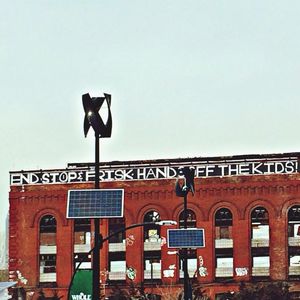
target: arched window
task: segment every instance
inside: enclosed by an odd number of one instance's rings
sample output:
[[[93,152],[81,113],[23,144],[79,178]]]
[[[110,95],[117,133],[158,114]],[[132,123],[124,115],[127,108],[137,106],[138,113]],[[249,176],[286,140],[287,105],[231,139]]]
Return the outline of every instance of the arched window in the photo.
[[[295,277],[296,276],[298,278],[300,274],[299,272],[300,256],[300,246],[299,248],[300,240],[300,205],[296,205],[291,207],[288,211],[288,244],[289,266],[289,276]]]
[[[263,207],[257,207],[252,210],[251,215],[251,221],[252,235],[252,239],[269,239],[269,215],[267,210]]]
[[[55,217],[51,215],[46,215],[41,218],[39,226],[40,240],[40,253],[39,257],[40,273],[40,283],[52,283],[56,282],[56,232],[57,226]]]
[[[114,235],[111,239],[110,237],[109,243],[123,243],[123,240],[125,240],[125,218],[110,218],[109,220],[108,218],[109,226],[109,235],[110,235],[117,232],[121,230],[124,230],[118,234]]]
[[[144,279],[152,280],[160,280],[161,276],[161,248],[160,229],[159,225],[152,224],[144,225],[144,239],[145,243],[144,244]],[[143,220],[144,223],[153,222],[157,222],[161,220],[159,213],[153,210],[146,213]]]
[[[215,261],[216,271],[215,275],[217,279],[224,278],[233,277],[233,248],[232,229],[233,217],[231,211],[227,208],[221,208],[216,211],[215,216]]]
[[[296,205],[296,206],[291,207],[288,212],[288,236],[291,237],[299,237],[300,239],[300,205]]]
[[[216,235],[216,239],[232,239],[232,214],[230,210],[226,208],[222,208],[218,210],[215,215],[215,223]]]
[[[270,261],[269,250],[269,215],[267,210],[263,207],[259,206],[254,208],[251,212],[251,238],[252,236],[251,245],[252,267],[252,276],[259,276],[257,277],[269,276]]]
[[[54,216],[50,215],[47,215],[43,216],[40,222],[40,232],[41,234],[46,233],[56,233],[56,220]]]
[[[187,228],[196,228],[196,215],[193,210],[187,209],[186,214],[187,212]],[[185,214],[184,216],[184,211],[182,211],[179,216],[179,226],[180,228],[184,228],[184,220]]]
[[[109,280],[125,280],[126,269],[125,244],[126,234],[124,230],[125,228],[125,218],[109,218],[108,221],[109,231],[109,235],[117,232],[123,229],[123,231],[117,234],[112,236],[109,240],[108,268],[109,272]]]
[[[149,224],[144,226],[144,241],[149,240],[149,242],[154,241],[155,243],[160,236],[160,226],[158,225],[153,224]],[[152,222],[156,222],[160,221],[160,216],[158,212],[156,211],[149,211],[149,212],[145,214],[143,221],[145,223]]]

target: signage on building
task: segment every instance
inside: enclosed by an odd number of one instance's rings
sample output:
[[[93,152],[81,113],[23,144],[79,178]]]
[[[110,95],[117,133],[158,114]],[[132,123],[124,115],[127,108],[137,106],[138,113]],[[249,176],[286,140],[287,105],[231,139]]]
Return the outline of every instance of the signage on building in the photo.
[[[217,177],[232,176],[255,175],[290,174],[299,172],[298,158],[291,159],[287,159],[271,160],[257,160],[233,162],[229,160],[216,163],[202,163],[204,162],[187,163],[185,166],[195,167],[195,177]],[[73,169],[55,170],[50,170],[15,172],[10,172],[10,185],[41,184],[74,183],[77,182],[93,182],[95,179],[95,171],[92,169],[71,168]],[[181,175],[181,168],[184,165],[173,165],[169,165],[140,167],[137,165],[132,167],[128,166],[120,167],[107,167],[101,168],[99,177],[101,181],[121,181],[140,180],[169,179],[176,178]]]
[[[92,274],[93,276],[92,270],[78,270],[75,275],[73,280],[72,285],[70,288],[70,292],[69,299],[67,300],[92,300]]]

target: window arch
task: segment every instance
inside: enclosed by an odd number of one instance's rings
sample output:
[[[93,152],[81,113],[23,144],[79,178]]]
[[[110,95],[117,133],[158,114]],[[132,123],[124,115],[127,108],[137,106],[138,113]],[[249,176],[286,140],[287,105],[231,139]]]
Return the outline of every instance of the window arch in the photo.
[[[42,217],[40,221],[40,233],[56,233],[56,220],[54,216],[50,215],[46,215]]]
[[[215,217],[216,239],[232,239],[232,226],[233,218],[232,214],[230,210],[226,208],[221,208],[216,212]]]
[[[56,283],[56,239],[57,223],[55,218],[53,215],[47,214],[42,217],[39,224],[40,246],[39,260],[40,272],[40,283]]]
[[[148,224],[144,226],[144,242],[145,240],[144,249],[144,258],[143,256],[144,264],[144,279],[150,279],[151,281],[156,280],[160,280],[161,276],[161,247],[160,230],[160,226],[155,224]],[[144,223],[151,222],[157,222],[161,220],[160,215],[156,210],[152,210],[147,212],[144,216],[143,221]]]
[[[144,226],[144,241],[146,241],[146,239],[158,239],[160,236],[160,226],[155,224],[148,224]],[[161,220],[160,217],[160,215],[157,211],[153,210],[146,213],[143,220],[144,223],[153,222],[157,222]]]
[[[267,209],[263,207],[260,206],[255,208],[251,211],[251,233],[252,239],[269,239],[269,215]]]
[[[216,212],[215,217],[215,225],[218,226],[223,226],[221,225],[228,226],[232,226],[232,214],[230,210],[226,208],[221,208]]]
[[[288,211],[288,252],[289,272],[289,276],[299,277],[299,266],[300,260],[299,247],[298,247],[300,240],[300,205],[293,205]]]
[[[251,218],[252,222],[261,222],[267,224],[268,224],[269,219],[268,210],[267,212],[266,208],[260,206],[253,209],[251,213]]]
[[[288,236],[291,237],[300,237],[300,205],[296,205],[292,207],[291,207],[288,212]]]
[[[190,209],[187,209],[187,228],[196,228],[196,215],[194,211]],[[184,211],[182,211],[179,216],[179,226],[180,228],[184,228]]]
[[[252,268],[252,276],[269,276],[270,272],[269,270],[270,266],[269,245],[269,214],[266,208],[261,206],[259,206],[252,209],[251,214],[251,246]]]
[[[123,243],[126,237],[124,236],[126,235],[125,230],[126,225],[125,224],[125,218],[110,218],[109,220],[108,218],[109,228],[109,235],[110,235],[117,232],[118,231],[123,230],[122,232],[116,235],[115,235],[109,239],[109,243]]]
[[[109,235],[113,235],[109,240],[109,248],[110,249],[108,256],[108,260],[109,280],[125,280],[126,266],[126,257],[125,250],[126,252],[125,243],[126,235],[125,231],[126,225],[124,217],[122,218],[112,218],[108,219],[108,225]],[[122,230],[120,233],[116,234],[115,233],[119,231]],[[110,251],[113,250],[115,251]]]
[[[51,246],[56,245],[56,220],[54,216],[50,215],[46,215],[41,218],[39,226],[40,240],[40,245]]]
[[[215,224],[215,268],[216,266],[215,273],[216,279],[221,280],[224,278],[228,278],[233,277],[233,245],[232,232],[233,216],[231,211],[227,208],[222,207],[218,209],[215,214],[214,220]]]

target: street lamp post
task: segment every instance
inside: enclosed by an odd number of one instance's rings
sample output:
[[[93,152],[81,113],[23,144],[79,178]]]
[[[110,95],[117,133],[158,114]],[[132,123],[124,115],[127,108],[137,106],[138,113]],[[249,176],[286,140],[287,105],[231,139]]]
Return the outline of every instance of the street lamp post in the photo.
[[[185,167],[181,170],[185,180],[185,184],[181,187],[178,180],[176,183],[176,188],[175,186],[176,195],[179,197],[183,197],[184,201],[183,200],[184,208],[183,212],[184,220],[184,229],[188,228],[187,227],[187,196],[189,192],[193,192],[191,193],[194,194],[194,175],[195,171],[194,168],[186,167]],[[191,300],[192,298],[192,291],[190,286],[188,270],[187,250],[186,247],[183,251],[182,261],[183,261],[184,283],[184,300]]]
[[[93,97],[91,98],[89,94],[82,95],[82,100],[85,113],[84,124],[84,133],[86,137],[90,127],[92,127],[95,133],[95,189],[100,189],[99,173],[100,159],[100,144],[99,139],[105,137],[110,137],[112,128],[112,120],[110,108],[111,104],[111,95],[107,94],[104,94],[104,97]],[[100,223],[98,218],[94,218],[94,238],[95,250],[93,254],[93,300],[99,300],[100,296],[100,245],[99,245],[101,236],[100,235]],[[108,118],[105,124],[99,113],[99,111],[105,101],[107,103],[108,113]]]
[[[184,248],[183,251],[183,262],[184,280],[184,300],[189,300],[192,298],[189,298],[190,291],[189,284],[188,263],[187,254],[187,248]],[[187,229],[187,192],[184,197],[184,229]]]
[[[132,229],[138,227],[143,227],[149,225],[154,225],[167,226],[176,225],[177,223],[176,221],[170,220],[161,220],[163,221],[153,222],[148,222],[133,224],[125,228],[123,228],[111,234],[104,238],[99,238],[99,243],[92,248],[86,255],[89,256],[93,251],[93,256],[95,252],[103,247],[103,243],[107,241],[113,237],[130,229]],[[76,272],[79,270],[81,264],[84,260],[84,258],[82,258],[76,267],[73,274],[68,290],[68,297],[67,299],[69,300],[70,296],[70,292],[73,281],[75,277]],[[99,249],[96,249],[97,246]]]

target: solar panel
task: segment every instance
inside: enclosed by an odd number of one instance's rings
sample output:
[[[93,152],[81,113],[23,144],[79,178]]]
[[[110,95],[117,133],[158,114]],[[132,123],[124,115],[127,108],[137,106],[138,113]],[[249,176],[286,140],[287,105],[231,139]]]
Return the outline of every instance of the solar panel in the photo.
[[[196,228],[189,228],[187,229],[168,229],[167,233],[168,241],[168,247],[171,248],[200,248],[205,247],[204,234],[204,229]]]
[[[114,218],[123,217],[124,195],[124,189],[98,189],[90,190],[85,189],[85,190],[68,190],[67,213],[67,218]]]

